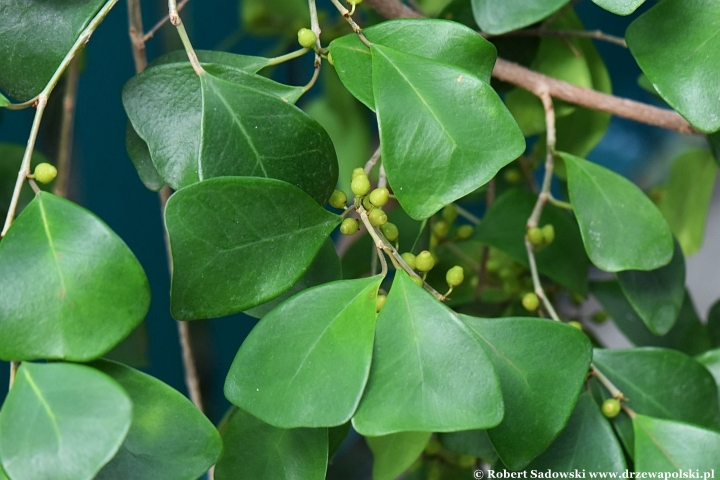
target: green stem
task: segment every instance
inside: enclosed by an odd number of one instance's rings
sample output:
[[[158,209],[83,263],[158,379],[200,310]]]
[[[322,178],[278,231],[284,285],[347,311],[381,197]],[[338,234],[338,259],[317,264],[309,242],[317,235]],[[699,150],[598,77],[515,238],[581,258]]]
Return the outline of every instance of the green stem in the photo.
[[[178,15],[177,18],[177,24],[173,23],[175,26],[185,49],[189,60],[194,70],[197,75],[203,75],[205,72],[201,65],[193,48],[187,33],[184,26]],[[173,17],[171,13],[171,22]]]
[[[372,43],[368,40],[362,32],[362,28],[353,20],[351,16],[351,12],[341,4],[339,0],[331,0],[340,13],[350,25],[359,38],[366,46],[371,47]]]
[[[463,217],[472,223],[472,224],[477,225],[479,224],[481,220],[476,216],[457,204],[455,204],[456,209],[459,215]]]
[[[548,202],[557,207],[572,211],[573,207],[571,203],[559,200],[555,198],[552,195],[548,197]]]
[[[307,48],[303,48],[281,56],[275,57],[269,60],[267,66],[272,66],[280,64],[285,62],[302,56],[311,50]]]

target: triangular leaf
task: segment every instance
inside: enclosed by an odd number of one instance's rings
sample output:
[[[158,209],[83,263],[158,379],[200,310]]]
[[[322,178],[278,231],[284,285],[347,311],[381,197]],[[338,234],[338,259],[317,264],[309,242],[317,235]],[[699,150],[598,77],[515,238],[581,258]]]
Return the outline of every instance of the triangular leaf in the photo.
[[[645,2],[645,0],[593,0],[593,2],[604,9],[616,14],[625,16],[631,14]]]
[[[475,20],[484,32],[496,35],[519,29],[533,24],[547,17],[565,5],[570,0],[536,0],[529,2],[522,0],[472,0],[472,4]]]
[[[4,95],[0,94],[0,108],[8,106],[11,103]]]
[[[373,467],[372,476],[373,480],[394,480],[414,463],[423,451],[431,436],[431,432],[399,432],[392,434],[376,437],[366,437],[367,443],[373,453]]]
[[[681,470],[699,471],[701,475],[713,471],[720,470],[720,458],[718,454],[720,450],[720,434],[716,432],[679,422],[658,419],[643,415],[637,415],[633,420],[635,436],[635,472],[676,472]]]

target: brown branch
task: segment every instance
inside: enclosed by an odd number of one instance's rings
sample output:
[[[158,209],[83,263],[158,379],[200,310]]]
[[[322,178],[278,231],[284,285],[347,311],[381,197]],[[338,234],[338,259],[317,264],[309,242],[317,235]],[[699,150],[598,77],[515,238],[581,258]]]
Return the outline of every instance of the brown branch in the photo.
[[[675,111],[660,108],[639,102],[598,92],[594,90],[573,85],[539,73],[512,62],[499,58],[492,73],[494,77],[529,91],[536,95],[541,95],[545,91],[553,97],[590,109],[601,111],[642,123],[652,125],[686,134],[695,134],[700,133]],[[402,4],[397,0],[366,0],[368,4],[380,14],[387,18],[421,18],[421,14]]]
[[[506,36],[523,36],[536,37],[549,36],[566,38],[573,37],[595,39],[611,43],[627,48],[627,44],[625,39],[607,34],[599,30],[556,30],[541,28],[528,28],[509,32],[501,35],[481,34],[485,38],[496,38]]]
[[[75,57],[69,65],[66,72],[65,87],[63,98],[61,128],[57,160],[58,177],[53,190],[54,194],[59,196],[66,197],[68,191],[70,167],[72,159],[72,151],[74,131],[74,123],[79,77],[79,73],[80,57]]]
[[[144,43],[151,39],[158,30],[166,23],[171,19],[169,14],[159,21],[145,34],[141,36],[143,43],[142,47],[144,51]],[[177,7],[178,12],[181,11],[183,7],[187,4],[189,0],[182,0]]]

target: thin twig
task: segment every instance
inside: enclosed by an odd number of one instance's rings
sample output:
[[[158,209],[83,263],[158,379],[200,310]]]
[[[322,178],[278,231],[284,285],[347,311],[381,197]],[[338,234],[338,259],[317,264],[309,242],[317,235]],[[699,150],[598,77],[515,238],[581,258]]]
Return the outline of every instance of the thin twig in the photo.
[[[302,56],[311,50],[307,48],[302,48],[290,53],[269,59],[267,66],[272,66],[280,64],[285,62]]]
[[[330,0],[336,7],[340,13],[346,20],[350,25],[361,41],[368,47],[372,46],[372,44],[365,36],[362,32],[362,28],[352,19],[351,12],[340,3],[339,0]]]
[[[151,30],[146,33],[142,36],[143,50],[144,48],[144,43],[151,39],[163,25],[169,21],[170,15],[168,14],[154,25]],[[183,0],[177,4],[177,12],[181,11],[185,5],[190,1],[188,0]],[[128,3],[134,3],[133,1]]]
[[[183,23],[179,15],[179,12],[177,4],[177,0],[168,0],[169,18],[170,23],[175,26],[193,69],[197,75],[202,75],[205,73],[198,59]]]
[[[15,361],[11,361],[10,364],[9,386],[9,390],[13,386],[19,366],[19,362]]]
[[[544,307],[552,319],[556,321],[562,321],[549,300],[544,290],[540,281],[536,260],[534,255],[533,246],[526,237],[524,241],[528,255],[529,265],[535,293],[542,301]]]
[[[319,64],[315,64],[313,75],[308,83],[303,88],[303,93],[307,93],[316,83],[319,77],[320,71],[321,69]]]
[[[378,147],[371,157],[366,163],[364,167],[365,174],[369,174],[372,170],[380,158],[381,156],[381,147]]]
[[[467,220],[471,222],[472,224],[477,225],[480,223],[480,219],[476,216],[474,215],[464,208],[457,204],[455,204],[456,209],[458,214],[463,217]]]
[[[598,369],[594,364],[590,364],[590,370],[591,374],[597,378],[608,390],[613,398],[619,401],[627,400],[623,393]]]
[[[379,171],[378,184],[378,188],[383,188],[387,187],[387,176],[383,164],[381,164],[380,167]]]
[[[595,39],[618,45],[627,49],[627,44],[625,39],[607,34],[599,30],[556,30],[544,28],[529,28],[508,32],[501,35],[495,35],[483,34],[483,37],[488,38],[507,36],[549,36],[567,38],[573,37]]]
[[[381,248],[376,248],[377,258],[379,258],[381,265],[381,274],[384,278],[387,275],[388,271],[388,267],[387,262],[385,258],[383,249]]]
[[[63,97],[61,127],[57,161],[57,169],[58,173],[56,182],[53,191],[55,195],[66,197],[67,195],[69,183],[69,175],[71,167],[75,112],[79,79],[79,70],[80,60],[77,56],[70,64],[67,71],[65,82],[65,89]]]
[[[315,0],[308,0],[309,11],[310,15],[311,23],[311,30],[315,33],[316,39],[315,66],[318,70],[322,62],[322,58],[319,52],[322,50],[321,35],[322,31],[320,26],[316,4]]]

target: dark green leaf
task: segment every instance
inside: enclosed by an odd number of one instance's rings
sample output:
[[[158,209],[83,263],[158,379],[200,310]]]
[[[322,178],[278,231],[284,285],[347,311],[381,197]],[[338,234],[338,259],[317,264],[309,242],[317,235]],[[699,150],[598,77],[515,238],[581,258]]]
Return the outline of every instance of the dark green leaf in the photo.
[[[126,149],[131,160],[136,169],[141,180],[146,187],[153,191],[159,191],[165,184],[162,178],[153,164],[151,155],[147,145],[144,140],[140,138],[129,121],[126,127]]]
[[[327,429],[298,428],[286,430],[269,425],[239,409],[235,409],[227,421],[223,430],[224,453],[218,462],[215,471],[215,479],[220,480],[253,479],[296,480],[325,480],[328,457],[328,438]]]
[[[720,165],[720,132],[716,132],[718,133],[711,134],[707,137],[716,162],[716,164]]]
[[[557,439],[538,457],[528,466],[526,470],[545,471],[549,469],[554,472],[572,472],[576,470],[600,472],[624,472],[627,467],[622,449],[610,425],[589,393],[582,393],[566,427]]]
[[[720,428],[720,410],[718,406],[718,392],[713,378],[703,366],[693,359],[677,351],[657,348],[637,348],[633,349],[595,349],[593,362],[623,393],[629,399],[627,405],[637,413],[654,416],[660,418],[683,421],[710,428]]]
[[[130,334],[111,350],[103,356],[103,358],[121,363],[137,368],[149,367],[148,350],[148,336],[146,323],[142,321]]]
[[[653,334],[664,335],[672,328],[676,321],[685,297],[685,261],[679,244],[675,242],[674,254],[671,261],[668,265],[652,271],[637,271],[629,270],[617,273],[618,281],[626,297],[637,313]]]
[[[540,220],[540,225],[553,224],[557,236],[551,245],[535,253],[539,271],[571,291],[585,295],[587,291],[587,272],[590,264],[584,249],[578,225],[572,214],[552,205],[546,205]],[[524,241],[527,221],[531,214],[537,199],[536,195],[517,189],[511,189],[502,195],[493,203],[480,224],[476,227],[473,238],[504,252],[523,265],[528,266],[528,256]]]
[[[655,5],[632,23],[626,31],[626,39],[631,52],[662,98],[689,121],[694,126],[708,134],[720,129],[720,98],[715,87],[718,80],[717,66],[720,61],[720,39],[717,20],[720,16],[720,3],[703,0],[666,0]]]
[[[663,336],[656,335],[651,332],[626,298],[618,283],[613,281],[591,283],[591,292],[610,315],[618,327],[632,343],[638,346],[652,346],[670,348],[679,350],[690,355],[695,355],[706,350],[711,347],[707,333],[696,313],[689,295],[685,294],[683,302],[675,325]]]
[[[125,243],[96,216],[72,202],[44,192],[37,195],[13,224],[0,245],[0,291],[5,292],[0,301],[0,358],[7,360],[58,359],[85,361],[100,357],[127,336],[144,318],[150,302],[148,281],[141,266]]]
[[[593,0],[593,2],[604,9],[616,14],[625,16],[631,14],[646,1],[644,0]]]
[[[720,434],[715,432],[684,423],[659,419],[643,415],[637,415],[633,421],[635,434],[635,472],[671,472],[676,473],[679,469],[682,473],[699,471],[700,475],[720,470],[720,459],[718,455],[720,448]]]
[[[697,361],[705,366],[708,371],[712,374],[719,389],[720,387],[720,349],[714,349],[706,352],[696,358]]]
[[[115,457],[101,470],[96,479],[143,478],[162,480],[195,480],[215,464],[222,451],[222,442],[216,429],[202,413],[183,395],[155,378],[121,364],[107,361],[93,363],[94,367],[116,380],[128,394],[132,402],[132,423],[126,438]]]
[[[5,219],[8,210],[24,154],[25,146],[7,143],[0,143],[0,218]],[[34,197],[32,189],[27,182],[23,186],[19,199],[18,206],[18,212],[22,210]],[[31,171],[38,163],[52,163],[49,159],[40,153],[36,149],[33,153],[31,160]],[[38,186],[44,189],[49,187],[40,183]]]
[[[671,169],[670,178],[662,198],[658,206],[674,234],[680,243],[683,253],[687,256],[692,255],[698,251],[702,244],[707,216],[718,169],[717,165],[711,153],[707,150],[691,150],[683,154],[674,161]]]
[[[592,348],[586,336],[576,328],[560,323],[542,319],[517,318],[485,319],[463,316],[461,317],[483,342],[484,347],[494,365],[500,379],[505,407],[505,416],[498,426],[488,430],[489,437],[504,464],[514,470],[522,469],[549,446],[564,427],[573,410],[581,387],[585,380],[591,360]]]
[[[188,320],[223,316],[242,311],[269,301],[291,288],[305,272],[330,233],[340,223],[340,217],[321,208],[308,196],[296,187],[278,180],[249,177],[228,177],[208,180],[188,187],[174,194],[168,201],[165,214],[167,228],[171,243],[174,269],[171,294],[171,310],[175,318]]]
[[[406,273],[398,271],[386,302],[378,318],[370,379],[353,422],[356,431],[367,436],[376,436],[403,431],[451,431],[492,427],[499,423],[503,415],[502,395],[494,368],[475,335],[454,313],[413,282]]]
[[[7,397],[0,413],[0,455],[4,469],[13,480],[53,479],[58,480],[90,480],[111,459],[121,445],[131,425],[132,405],[130,399],[118,383],[101,372],[86,366],[65,363],[35,364],[26,362],[20,366],[15,382]]]
[[[549,16],[569,2],[569,0],[534,0],[530,2],[522,0],[472,0],[473,9],[476,21],[483,31],[492,34],[501,34],[531,25]]]
[[[337,426],[347,422],[355,412],[367,380],[371,362],[376,312],[376,298],[382,275],[369,278],[339,281],[305,290],[278,306],[264,317],[243,343],[231,367],[225,383],[225,396],[234,404],[272,425],[284,428]]]
[[[647,196],[636,186],[624,177],[593,163],[570,154],[560,153],[567,169],[570,200],[577,218],[585,247],[591,261],[597,266],[605,271],[614,272],[625,270],[653,270],[665,265],[671,260],[673,253],[673,241],[671,232],[661,214]]]
[[[272,59],[263,57],[242,55],[220,51],[194,50],[201,64],[214,64],[221,65],[250,73],[256,73],[266,67],[270,66]],[[157,65],[174,63],[187,64],[188,60],[187,52],[183,49],[170,52],[156,59],[147,66],[152,67]],[[274,85],[277,88],[283,88],[283,86]]]
[[[493,89],[486,83],[468,72],[457,67],[375,45],[373,49],[373,80],[380,133],[383,163],[389,183],[403,208],[414,219],[427,218],[447,204],[472,192],[490,180],[504,166],[519,156],[525,149],[524,139],[515,122]]]
[[[39,94],[49,81],[80,34],[103,5],[105,0],[66,1],[58,0],[50,0],[39,3],[22,0],[4,0],[0,14],[0,54],[3,64],[0,74],[0,87],[19,101],[26,101]]]
[[[400,19],[384,22],[362,31],[366,37],[375,44],[393,48],[399,51],[450,64],[468,71],[489,84],[497,54],[494,46],[471,29],[455,22],[431,19]],[[372,82],[373,67],[370,49],[353,33],[331,42],[330,47],[336,70],[342,82],[352,94],[372,110],[376,110]]]
[[[338,426],[328,428],[328,458],[330,461],[341,447],[350,432],[351,426],[351,422],[350,421]]]
[[[457,453],[480,458],[488,463],[492,463],[497,460],[498,456],[490,440],[486,430],[467,430],[457,432],[439,433],[437,437],[440,443],[446,448]]]
[[[720,347],[720,301],[716,301],[711,308],[708,314],[707,329],[712,347]]]
[[[399,432],[383,436],[373,437],[366,437],[367,443],[373,453],[373,480],[394,480],[411,466],[423,451],[431,436],[431,432]]]

